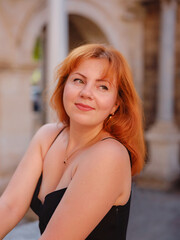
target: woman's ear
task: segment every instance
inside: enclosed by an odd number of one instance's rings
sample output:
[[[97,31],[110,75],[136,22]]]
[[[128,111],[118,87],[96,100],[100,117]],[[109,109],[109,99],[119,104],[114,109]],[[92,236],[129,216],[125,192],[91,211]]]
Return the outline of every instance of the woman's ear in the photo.
[[[114,115],[115,113],[118,109],[120,105],[119,101],[117,100],[115,104],[112,109],[111,113],[109,114]]]

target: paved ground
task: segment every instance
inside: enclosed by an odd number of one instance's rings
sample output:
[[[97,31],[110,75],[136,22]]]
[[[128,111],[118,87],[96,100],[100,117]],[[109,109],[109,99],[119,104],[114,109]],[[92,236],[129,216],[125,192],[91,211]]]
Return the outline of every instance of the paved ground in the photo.
[[[127,240],[180,240],[180,192],[176,191],[167,191],[149,190],[133,186],[133,188],[130,218],[128,229]],[[16,227],[12,232],[8,234],[4,240],[37,240],[39,236],[38,224],[37,222],[33,222],[22,225]]]
[[[128,235],[127,240],[180,240],[180,192],[165,192],[135,188],[133,194],[133,198],[128,231]]]

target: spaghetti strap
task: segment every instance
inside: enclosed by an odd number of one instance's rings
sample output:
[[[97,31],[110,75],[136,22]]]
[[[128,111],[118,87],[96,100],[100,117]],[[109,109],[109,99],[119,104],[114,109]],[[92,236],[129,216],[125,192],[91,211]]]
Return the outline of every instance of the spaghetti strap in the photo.
[[[42,180],[42,177],[43,173],[41,173],[40,177],[37,184],[36,189],[34,194],[36,195],[34,196],[38,196],[39,193]],[[56,136],[49,147],[48,151],[50,148],[53,144],[57,138],[63,131],[66,127],[65,127],[63,128],[62,128],[58,134]]]
[[[34,212],[38,215],[40,214],[40,210],[42,206],[42,204],[38,197],[42,181],[43,172],[41,172],[41,174],[37,183],[34,193],[32,198],[31,203],[30,205]],[[56,136],[49,147],[48,151],[50,148],[53,144],[57,138],[62,132],[66,127],[65,127],[63,128],[62,128],[58,134]]]
[[[56,136],[50,145],[48,151],[50,148],[56,140],[58,137],[63,131],[66,127],[67,126],[63,127],[60,131]]]
[[[130,160],[131,168],[132,166],[132,162],[131,153],[127,148],[127,147],[123,145],[126,149],[128,152]],[[106,137],[100,140],[102,141],[108,139],[113,139],[121,143],[119,140],[113,137]]]

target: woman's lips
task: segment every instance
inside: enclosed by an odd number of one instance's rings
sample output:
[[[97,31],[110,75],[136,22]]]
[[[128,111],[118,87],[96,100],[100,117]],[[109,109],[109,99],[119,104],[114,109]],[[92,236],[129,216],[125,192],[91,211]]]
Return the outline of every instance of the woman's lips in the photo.
[[[77,108],[83,111],[87,111],[94,110],[94,108],[88,105],[85,105],[81,103],[77,103],[75,104]]]

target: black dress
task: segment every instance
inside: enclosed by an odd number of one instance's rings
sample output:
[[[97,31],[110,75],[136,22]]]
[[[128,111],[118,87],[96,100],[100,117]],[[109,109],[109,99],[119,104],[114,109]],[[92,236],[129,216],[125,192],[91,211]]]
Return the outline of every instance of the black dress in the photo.
[[[104,217],[101,221],[89,235],[86,239],[87,240],[125,240],[126,238],[126,234],[128,222],[130,206],[130,202],[131,196],[128,201],[125,205],[113,206],[112,207]],[[65,188],[58,190],[52,192],[46,195],[43,205],[39,198],[38,197],[42,179],[42,173],[41,175],[38,182],[31,202],[31,207],[34,212],[38,215],[39,219],[39,226],[41,234],[43,233],[50,219],[56,208],[60,202],[67,188]]]

